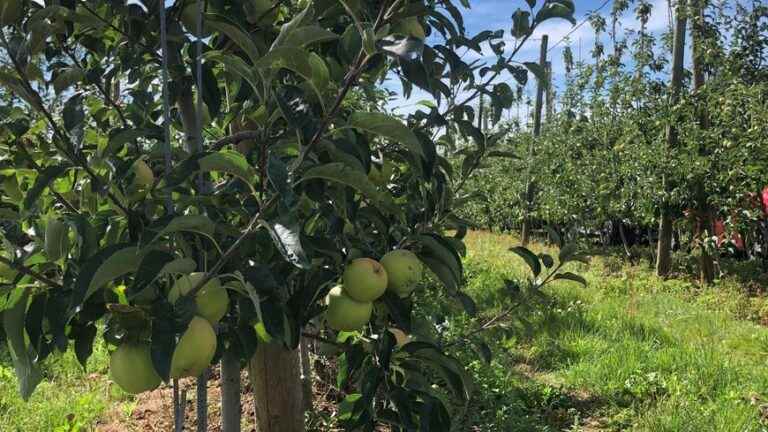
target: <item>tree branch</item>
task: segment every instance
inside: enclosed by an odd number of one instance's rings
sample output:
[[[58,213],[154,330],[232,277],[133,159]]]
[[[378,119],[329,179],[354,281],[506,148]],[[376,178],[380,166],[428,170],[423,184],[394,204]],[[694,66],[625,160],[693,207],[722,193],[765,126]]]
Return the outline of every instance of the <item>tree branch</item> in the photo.
[[[344,99],[361,74],[364,67],[372,56],[365,55],[365,51],[362,47],[353,65],[346,74],[342,87],[336,97],[332,108],[323,119],[320,125],[308,144],[301,152],[293,167],[298,168],[304,160],[311,149],[315,145],[319,142],[332,120],[337,114]],[[376,32],[385,20],[387,5],[386,1],[382,5],[372,30]],[[392,6],[390,10],[401,1],[397,0]]]
[[[111,106],[115,109],[119,117],[124,128],[129,128],[130,126],[123,112],[121,107],[110,97],[103,86],[97,82],[92,84],[96,87],[106,103]],[[84,70],[83,66],[73,53],[64,46],[63,45],[64,50],[69,58],[71,59],[76,66],[82,70]]]
[[[220,139],[211,145],[211,150],[215,151],[219,151],[224,147],[231,144],[236,144],[242,141],[250,140],[258,138],[260,136],[260,132],[255,130],[244,130],[246,131],[241,131]]]
[[[88,12],[100,21],[126,38],[129,42],[138,44],[148,51],[154,55],[154,50],[150,47],[141,41],[132,39],[129,35],[101,16],[88,6],[88,3],[85,1],[80,1],[79,4]]]
[[[0,263],[3,263],[23,274],[27,275],[38,281],[43,283],[51,287],[51,288],[62,289],[65,287],[58,283],[23,265],[17,264],[10,260],[0,255]]]
[[[63,143],[68,143],[74,149],[71,138],[66,133],[61,130],[53,117],[43,104],[43,100],[39,93],[33,88],[26,75],[23,69],[11,52],[9,45],[4,33],[0,32],[0,42],[2,42],[13,64],[16,71],[19,75],[22,84],[25,88],[36,101],[38,105],[37,109],[43,114],[56,137]],[[87,161],[83,161],[75,153],[71,153],[68,149],[61,148],[54,142],[54,146],[74,163],[84,170],[92,179],[100,184],[103,183],[101,179],[88,165]],[[132,214],[108,188],[106,192],[111,201],[127,215]]]
[[[52,188],[49,189],[59,203],[75,214],[79,214],[79,211],[63,196]],[[39,173],[42,173],[42,168],[37,164],[29,153],[21,139],[17,139],[16,143],[18,147],[24,154],[28,159],[33,168]]]
[[[269,207],[276,201],[278,195],[273,195],[270,199],[261,206],[260,210],[256,212],[243,232],[221,257],[217,262],[205,275],[187,294],[187,296],[194,297],[203,287],[206,284],[217,275],[226,263],[231,259],[247,236],[251,234],[257,227],[262,214]]]

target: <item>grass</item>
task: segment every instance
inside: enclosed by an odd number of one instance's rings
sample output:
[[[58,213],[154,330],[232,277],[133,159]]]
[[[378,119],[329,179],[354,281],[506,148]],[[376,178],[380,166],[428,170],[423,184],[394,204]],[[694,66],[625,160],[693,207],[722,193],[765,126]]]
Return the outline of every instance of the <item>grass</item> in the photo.
[[[540,421],[532,427],[514,425],[514,419],[497,429],[489,421],[487,430],[560,430],[565,423],[575,430],[692,431],[766,431],[765,417],[761,417],[760,407],[768,398],[768,329],[742,318],[750,301],[732,280],[721,281],[718,286],[704,290],[685,280],[661,280],[653,276],[647,265],[619,266],[609,258],[597,257],[588,267],[578,263],[571,270],[584,276],[590,284],[585,288],[575,283],[561,282],[546,289],[551,301],[523,317],[528,323],[527,330],[508,331],[493,343],[497,357],[489,369],[500,371],[523,370],[519,375],[508,371],[506,378],[528,402],[522,411]],[[503,301],[498,292],[504,278],[526,278],[527,269],[521,259],[506,251],[518,241],[513,237],[476,232],[466,238],[469,252],[465,263],[470,277],[468,289],[482,307],[498,308]],[[560,418],[551,418],[552,403],[540,397],[542,391],[555,395],[555,400],[562,405]]]
[[[6,350],[0,350],[0,432],[34,432],[39,431],[68,432],[92,430],[92,425],[116,404],[121,402],[122,396],[110,386],[106,377],[108,361],[108,356],[104,344],[97,344],[86,371],[79,365],[72,349],[63,355],[53,354],[43,365],[44,380],[27,403],[18,396],[17,380]]]
[[[570,264],[570,270],[584,276],[590,284],[585,288],[571,282],[559,282],[546,288],[547,301],[516,311],[506,328],[486,334],[495,356],[488,366],[472,350],[456,349],[456,353],[467,366],[475,384],[473,399],[456,421],[456,431],[511,432],[589,431],[695,431],[730,432],[767,431],[768,400],[768,329],[757,324],[764,307],[750,295],[748,272],[724,280],[705,290],[685,278],[664,281],[654,277],[646,262],[633,267],[609,255],[594,258],[590,265]],[[0,351],[0,432],[68,432],[93,430],[99,419],[131,414],[131,399],[109,385],[106,375],[108,358],[104,345],[99,345],[84,372],[71,352],[52,356],[45,364],[45,381],[26,404],[18,397],[16,380],[6,354]],[[505,279],[524,280],[528,275],[527,266],[507,248],[518,244],[516,237],[472,231],[466,239],[468,251],[465,263],[468,284],[466,289],[486,313],[502,310],[510,301],[502,289]],[[450,321],[449,330],[459,334],[466,331],[471,322],[461,314]],[[539,245],[533,248],[538,252],[546,248]]]

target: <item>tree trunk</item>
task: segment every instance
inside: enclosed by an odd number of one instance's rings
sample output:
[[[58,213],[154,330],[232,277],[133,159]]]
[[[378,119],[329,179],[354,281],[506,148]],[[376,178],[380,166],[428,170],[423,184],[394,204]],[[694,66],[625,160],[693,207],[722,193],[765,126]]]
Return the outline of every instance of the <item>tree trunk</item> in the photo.
[[[668,275],[671,270],[671,256],[673,232],[673,221],[668,209],[662,209],[659,227],[659,233],[656,256],[656,274],[661,277]]]
[[[301,370],[298,351],[294,350],[287,350],[280,345],[263,343],[258,346],[256,353],[249,363],[249,375],[252,382],[255,404],[257,431],[262,432],[305,432],[304,413],[304,404],[301,379]]]
[[[626,235],[623,222],[619,220],[618,224],[618,228],[621,239],[625,252],[630,264],[634,264],[634,258],[629,245]]]
[[[692,0],[692,26],[691,30],[693,54],[693,81],[694,93],[698,93],[705,84],[704,64],[704,40],[705,36],[704,17],[705,0]],[[697,216],[695,238],[701,241],[705,232],[711,230],[713,211],[708,201],[708,195],[703,182],[699,181],[696,186]],[[699,271],[701,283],[706,285],[713,284],[715,276],[715,266],[713,257],[708,249],[702,246],[699,261]],[[699,107],[698,117],[699,125],[702,129],[707,129],[709,125],[709,119],[705,110]],[[708,156],[710,151],[702,146],[699,150],[699,155]]]
[[[533,132],[534,140],[531,142],[529,150],[529,159],[528,178],[526,184],[522,231],[521,234],[521,241],[523,246],[527,246],[530,240],[531,226],[530,213],[531,213],[535,196],[535,184],[531,178],[531,166],[533,157],[535,154],[535,139],[539,137],[541,132],[544,91],[548,84],[546,79],[539,79],[538,81],[535,105]],[[547,66],[547,59],[548,35],[543,35],[541,42],[539,65],[544,72]]]
[[[684,70],[683,66],[685,46],[686,19],[686,0],[678,0],[675,16],[676,20],[674,34],[673,54],[670,105],[676,105],[679,100]],[[658,276],[667,276],[671,268],[671,254],[673,230],[673,218],[668,203],[663,203],[661,210],[659,234],[657,253],[656,272]],[[672,151],[677,147],[678,137],[677,126],[673,120],[667,130],[666,138],[667,142],[667,151]],[[662,180],[662,186],[666,191],[667,185],[666,176]]]
[[[227,350],[223,355],[221,362],[221,420],[222,432],[240,432],[241,428],[240,367],[240,363],[238,357],[231,350]]]
[[[301,378],[302,382],[304,403],[306,411],[311,411],[313,408],[313,395],[312,384],[313,376],[309,353],[312,342],[306,338],[302,338],[300,347],[301,373],[302,371]]]
[[[206,432],[208,428],[208,400],[207,387],[209,370],[207,369],[196,379],[196,397],[197,425],[197,432]]]

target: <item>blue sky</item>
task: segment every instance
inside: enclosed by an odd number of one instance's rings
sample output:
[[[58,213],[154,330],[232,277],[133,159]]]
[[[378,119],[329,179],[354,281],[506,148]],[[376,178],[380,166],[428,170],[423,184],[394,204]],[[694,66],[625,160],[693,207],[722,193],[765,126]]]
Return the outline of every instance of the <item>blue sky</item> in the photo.
[[[544,33],[549,36],[549,57],[553,66],[553,81],[556,87],[562,86],[564,70],[562,56],[563,48],[570,44],[577,61],[580,45],[582,54],[586,61],[595,42],[595,34],[588,22],[576,29],[568,21],[553,19],[542,24],[535,32],[518,54],[515,61],[537,61],[541,37]],[[527,9],[526,1],[522,0],[471,0],[471,9],[464,10],[465,23],[469,36],[486,29],[495,30],[504,28],[507,38],[511,25],[511,16],[518,7]],[[658,35],[668,29],[669,23],[667,0],[651,0],[653,11],[648,24],[648,31]],[[397,113],[404,114],[411,112],[418,108],[413,103],[430,97],[422,92],[414,91],[410,99],[394,98],[387,107]],[[584,20],[591,12],[603,5],[604,0],[575,0],[577,24]],[[621,29],[638,29],[633,4],[619,22]],[[612,1],[610,0],[599,12],[607,21],[612,7]],[[399,94],[400,86],[397,80],[391,80],[386,86]],[[471,52],[464,57],[465,61],[483,57],[477,53]],[[507,49],[511,50],[515,43],[511,38],[507,43]],[[604,35],[604,42],[608,48],[608,36]],[[562,40],[570,31],[574,31],[567,39]],[[510,76],[504,75],[500,80],[507,80]],[[529,91],[533,91],[531,84]]]

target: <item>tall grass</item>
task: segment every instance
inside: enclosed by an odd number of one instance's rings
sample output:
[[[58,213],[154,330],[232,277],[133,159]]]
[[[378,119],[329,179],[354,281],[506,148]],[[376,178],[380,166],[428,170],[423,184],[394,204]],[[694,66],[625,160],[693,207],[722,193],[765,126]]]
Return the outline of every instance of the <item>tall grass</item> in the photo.
[[[605,430],[668,431],[766,431],[766,419],[761,416],[760,405],[768,402],[768,329],[743,319],[749,301],[737,283],[729,279],[712,288],[702,290],[688,280],[658,280],[646,266],[617,265],[614,259],[596,257],[589,266],[577,265],[572,270],[583,275],[590,284],[585,288],[570,282],[561,282],[546,289],[551,302],[522,318],[529,323],[524,331],[508,333],[494,343],[497,359],[489,369],[526,370],[531,381],[518,385],[517,392],[545,385],[566,396],[566,419],[547,423],[547,405],[528,404],[529,415],[537,413],[541,421],[533,430],[545,430],[566,424],[578,430],[585,419]],[[469,277],[468,290],[484,308],[496,308],[504,301],[499,289],[502,278],[527,278],[527,266],[507,249],[518,241],[513,237],[475,231],[466,238],[469,252],[466,261]],[[588,406],[579,406],[580,400],[589,400]],[[489,424],[490,430],[505,430]],[[498,380],[510,379],[496,374]]]

